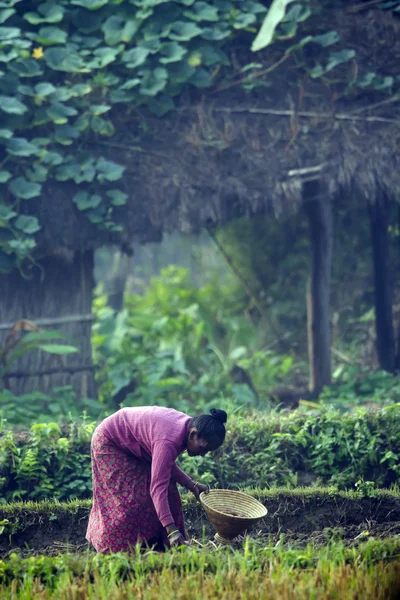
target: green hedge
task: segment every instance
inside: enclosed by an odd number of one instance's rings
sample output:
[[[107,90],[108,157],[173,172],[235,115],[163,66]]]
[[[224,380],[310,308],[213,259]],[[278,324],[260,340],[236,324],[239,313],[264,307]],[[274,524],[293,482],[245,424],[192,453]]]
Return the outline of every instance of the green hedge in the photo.
[[[333,484],[341,488],[351,488],[360,481],[372,481],[376,486],[385,487],[400,483],[400,403],[374,412],[360,411],[347,415],[328,410],[312,414],[298,412],[287,415],[268,415],[259,413],[230,419],[226,444],[218,452],[204,458],[191,458],[185,455],[180,460],[182,467],[192,476],[214,486],[227,487],[258,487]],[[3,432],[0,438],[0,492],[2,501],[24,500],[88,498],[91,494],[90,439],[95,423],[73,424],[63,431],[56,424],[34,425],[28,433]]]

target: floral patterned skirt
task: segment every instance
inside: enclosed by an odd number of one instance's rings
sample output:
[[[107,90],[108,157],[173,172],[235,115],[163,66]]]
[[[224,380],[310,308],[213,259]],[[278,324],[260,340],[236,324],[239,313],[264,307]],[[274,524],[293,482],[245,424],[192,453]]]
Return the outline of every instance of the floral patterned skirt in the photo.
[[[167,543],[166,533],[158,518],[150,495],[151,463],[121,450],[103,433],[100,425],[95,431],[92,438],[91,447],[93,490],[93,503],[90,515],[86,537],[93,545],[98,552],[116,552],[133,550],[138,542],[158,545]],[[180,496],[175,482],[171,480],[168,491],[168,496],[171,512],[178,530],[187,538]]]

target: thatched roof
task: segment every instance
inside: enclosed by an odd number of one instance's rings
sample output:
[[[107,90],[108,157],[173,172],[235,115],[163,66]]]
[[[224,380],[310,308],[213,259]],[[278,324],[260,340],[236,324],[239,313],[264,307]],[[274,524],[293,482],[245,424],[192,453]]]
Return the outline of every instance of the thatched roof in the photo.
[[[160,119],[133,109],[121,108],[112,115],[117,132],[113,137],[87,141],[91,149],[127,166],[122,186],[129,194],[128,206],[120,208],[120,218],[125,227],[124,234],[103,233],[85,219],[69,200],[75,189],[65,184],[53,184],[37,205],[44,228],[37,241],[46,251],[59,247],[81,249],[116,242],[124,245],[158,239],[164,231],[178,230],[188,232],[212,224],[222,224],[235,217],[270,212],[277,214],[297,208],[303,199],[303,181],[320,179],[322,195],[333,199],[343,193],[352,201],[357,197],[373,202],[384,192],[397,199],[400,195],[400,96],[358,89],[351,95],[344,95],[344,84],[335,82],[341,73],[343,80],[359,72],[374,72],[397,78],[400,55],[400,19],[395,19],[390,11],[375,10],[347,13],[342,9],[333,9],[329,15],[329,28],[340,31],[341,41],[337,48],[356,48],[357,60],[336,69],[330,81],[311,78],[289,58],[268,75],[268,87],[260,87],[248,94],[238,83],[223,89],[206,90],[201,94],[190,91],[180,98],[178,110]],[[230,48],[234,69],[256,60],[268,68],[282,57],[285,48],[276,44],[255,56],[249,50],[249,40],[242,41]],[[316,28],[327,31],[327,22],[311,21],[308,27],[315,33]],[[306,49],[306,60],[312,61],[311,47]]]

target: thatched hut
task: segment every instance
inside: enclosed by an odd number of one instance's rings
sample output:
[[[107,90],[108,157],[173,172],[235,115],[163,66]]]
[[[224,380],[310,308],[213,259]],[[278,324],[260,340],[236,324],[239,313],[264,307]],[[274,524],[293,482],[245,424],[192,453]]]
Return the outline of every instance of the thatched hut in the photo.
[[[77,188],[55,182],[32,208],[32,214],[39,214],[44,227],[38,236],[40,251],[39,261],[44,273],[38,267],[29,281],[16,272],[4,277],[0,305],[0,323],[10,323],[19,318],[29,319],[82,317],[83,322],[71,322],[66,328],[67,332],[81,343],[79,358],[71,356],[63,367],[64,372],[54,377],[47,357],[26,359],[22,369],[33,376],[11,378],[12,388],[19,392],[36,387],[47,389],[48,385],[71,383],[83,395],[93,395],[94,388],[90,349],[90,319],[93,281],[93,253],[100,245],[117,244],[128,252],[134,242],[144,243],[161,239],[163,233],[175,230],[191,232],[224,224],[233,218],[267,213],[276,216],[304,207],[310,220],[313,257],[309,293],[309,333],[313,388],[319,388],[330,379],[329,279],[332,259],[333,215],[336,198],[345,196],[349,202],[364,202],[371,215],[375,268],[378,353],[382,366],[390,370],[394,368],[395,345],[391,317],[391,293],[387,252],[387,206],[398,199],[400,190],[400,95],[395,94],[400,53],[400,20],[372,5],[371,9],[348,13],[341,7],[326,12],[326,24],[340,32],[341,40],[338,48],[357,48],[357,59],[336,69],[334,78],[313,79],[289,57],[282,62],[284,48],[274,45],[256,56],[263,66],[254,81],[262,80],[267,72],[268,85],[243,91],[241,67],[253,60],[248,39],[236,42],[229,50],[233,73],[229,84],[219,84],[203,93],[189,89],[180,97],[178,110],[159,119],[137,108],[114,110],[112,117],[117,132],[111,139],[86,139],[87,148],[126,166],[123,187],[129,195],[128,205],[119,209],[119,218],[125,229],[121,234],[101,231],[82,216],[70,200]],[[346,93],[346,83],[356,70],[392,76],[395,83],[388,93],[358,88],[350,94]],[[305,53],[306,59],[312,60],[312,43]]]

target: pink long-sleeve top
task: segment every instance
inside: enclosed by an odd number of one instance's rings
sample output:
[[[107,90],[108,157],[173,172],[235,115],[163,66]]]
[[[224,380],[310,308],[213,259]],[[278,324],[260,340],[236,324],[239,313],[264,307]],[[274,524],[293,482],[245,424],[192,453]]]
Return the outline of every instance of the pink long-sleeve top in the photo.
[[[100,427],[105,435],[124,451],[130,452],[136,456],[151,461],[151,475],[150,494],[160,522],[164,527],[174,522],[168,500],[168,486],[171,478],[181,485],[186,486],[192,482],[191,478],[176,465],[175,461],[179,454],[184,450],[191,417],[179,411],[163,407],[128,407],[120,410],[105,419]]]

